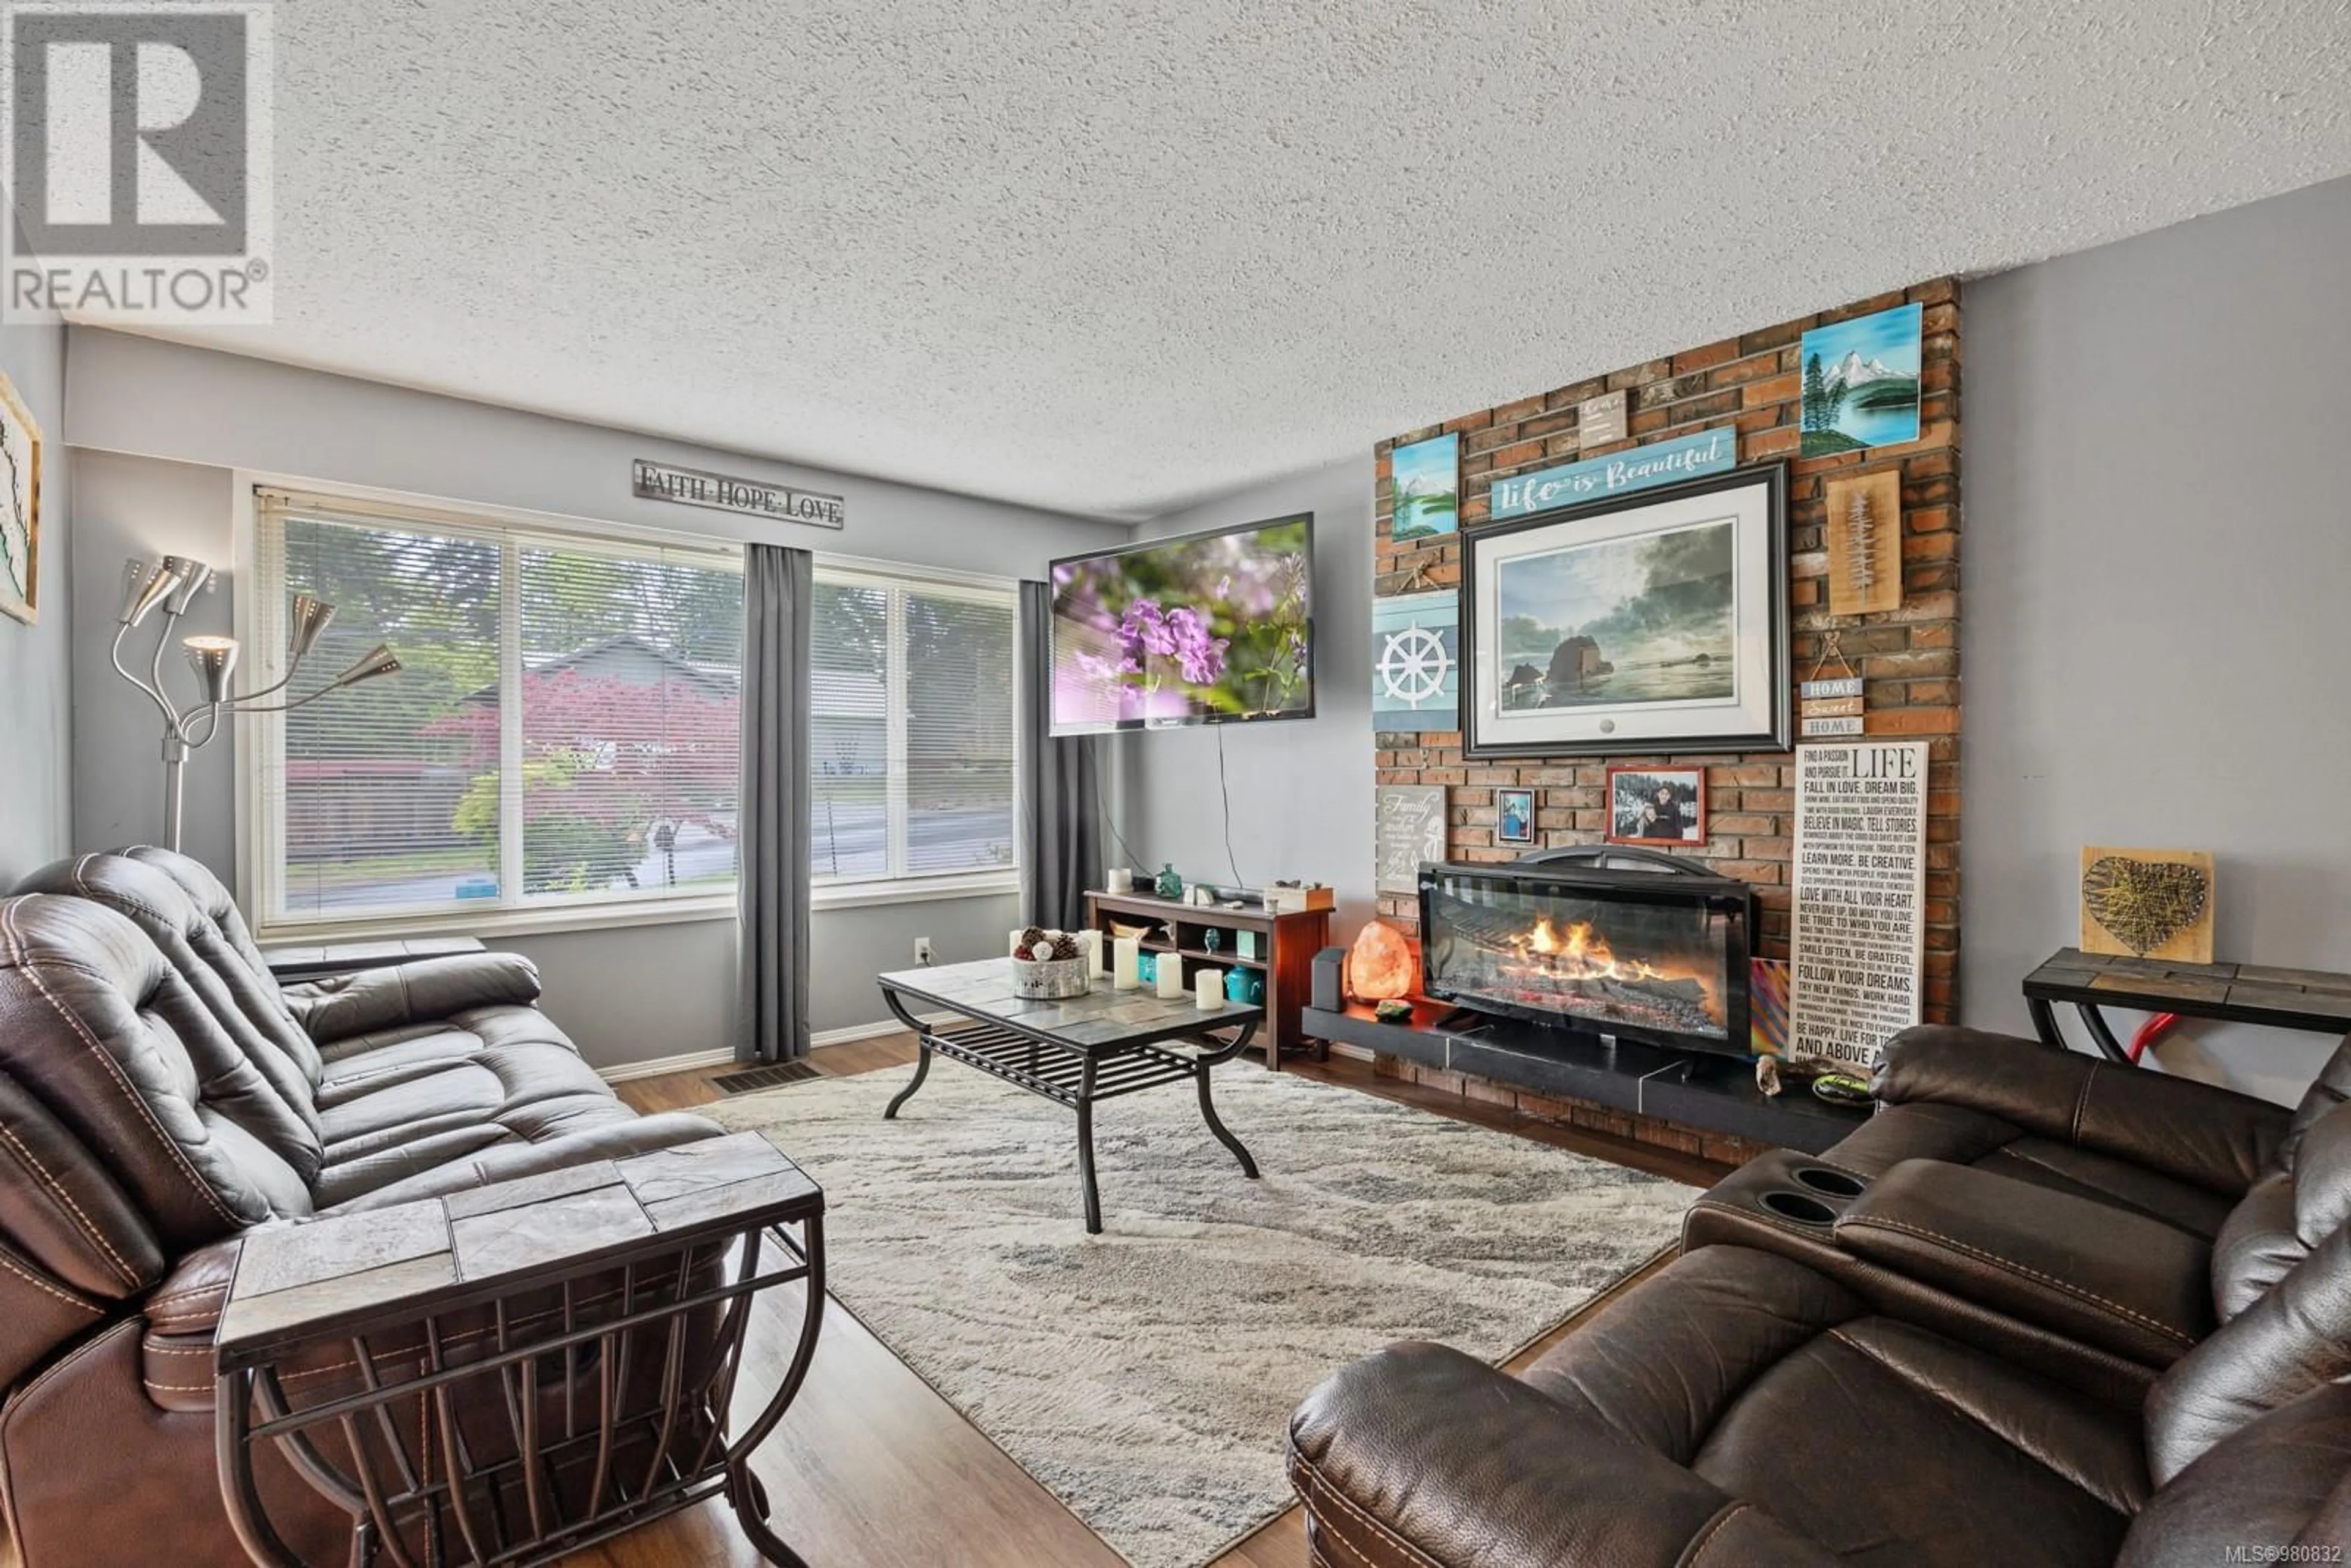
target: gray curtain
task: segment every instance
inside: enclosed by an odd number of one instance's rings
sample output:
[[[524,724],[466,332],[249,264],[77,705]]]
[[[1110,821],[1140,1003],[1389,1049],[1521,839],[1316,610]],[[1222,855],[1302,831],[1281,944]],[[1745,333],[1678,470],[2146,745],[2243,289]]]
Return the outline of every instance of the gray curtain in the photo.
[[[810,831],[810,794],[811,556],[806,550],[763,544],[747,546],[741,781],[738,817],[739,997],[737,1054],[743,1061],[775,1061],[800,1057],[809,1051]]]
[[[1018,820],[1023,922],[1071,930],[1083,921],[1085,891],[1102,886],[1103,868],[1098,769],[1094,737],[1050,737],[1050,590],[1044,582],[1023,582],[1020,587],[1017,700],[1019,804]]]

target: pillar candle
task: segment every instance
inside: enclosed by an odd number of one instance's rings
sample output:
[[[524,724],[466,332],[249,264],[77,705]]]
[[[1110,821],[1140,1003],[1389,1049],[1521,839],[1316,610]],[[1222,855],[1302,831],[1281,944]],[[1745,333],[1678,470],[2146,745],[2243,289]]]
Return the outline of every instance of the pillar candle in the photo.
[[[1156,996],[1162,999],[1170,1000],[1181,999],[1186,990],[1181,955],[1171,951],[1159,954],[1156,965]]]
[[[1090,979],[1101,978],[1105,972],[1102,948],[1102,933],[1097,930],[1089,930],[1079,934],[1087,964],[1087,973]]]
[[[1196,1007],[1201,1010],[1216,1010],[1224,1005],[1224,975],[1222,970],[1212,967],[1205,967],[1198,972],[1196,981]]]
[[[1008,956],[1016,957],[1022,956],[1021,948],[1021,938],[1025,928],[1014,928],[1009,932]]]
[[[1133,990],[1139,988],[1138,964],[1140,938],[1133,936],[1116,936],[1113,943],[1113,989]]]

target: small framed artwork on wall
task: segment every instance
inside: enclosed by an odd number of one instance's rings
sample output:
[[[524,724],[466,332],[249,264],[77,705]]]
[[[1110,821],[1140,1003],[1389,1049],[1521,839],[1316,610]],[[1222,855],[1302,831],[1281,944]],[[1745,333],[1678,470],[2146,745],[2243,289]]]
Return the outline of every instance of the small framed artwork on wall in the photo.
[[[1460,435],[1450,434],[1395,449],[1391,456],[1392,508],[1391,537],[1400,539],[1454,533],[1458,527]]]
[[[1523,788],[1504,788],[1497,791],[1497,842],[1502,844],[1531,844],[1535,841],[1534,821],[1534,790]]]
[[[0,612],[28,624],[37,622],[38,574],[41,433],[10,380],[0,374]]]
[[[1607,771],[1606,787],[1609,818],[1606,838],[1608,841],[1658,846],[1669,845],[1698,846],[1707,842],[1706,773],[1702,767],[1612,767]]]

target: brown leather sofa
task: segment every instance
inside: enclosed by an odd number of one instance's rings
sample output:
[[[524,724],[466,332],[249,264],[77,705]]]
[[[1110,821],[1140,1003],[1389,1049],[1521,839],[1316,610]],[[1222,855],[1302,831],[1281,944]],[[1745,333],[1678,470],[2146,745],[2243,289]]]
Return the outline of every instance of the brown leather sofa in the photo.
[[[220,1499],[213,1452],[211,1335],[243,1233],[254,1227],[368,1207],[716,1135],[716,1125],[693,1115],[639,1116],[620,1103],[543,1012],[528,962],[499,954],[423,960],[305,986],[279,987],[220,883],[196,862],[162,850],[141,849],[66,860],[34,874],[0,905],[0,1496],[25,1568],[170,1561],[242,1562]],[[346,1520],[281,1468],[263,1466],[260,1490],[288,1542],[321,1561],[343,1556]],[[292,1376],[349,1377],[349,1367],[324,1361]]]
[[[1692,1211],[1681,1259],[1607,1306],[1518,1378],[1436,1345],[1400,1345],[1343,1369],[1310,1396],[1292,1420],[1290,1462],[1318,1563],[1334,1565],[1621,1563],[2179,1564],[2225,1561],[2226,1548],[2351,1547],[2351,1114],[2332,1089],[2343,1055],[2296,1112],[2018,1042],[1994,1043],[1981,1080],[1969,1080],[1954,1051],[1994,1040],[1935,1031],[1901,1043],[1878,1082],[1894,1107],[1822,1157],[1769,1155],[1722,1184]],[[1943,1160],[1893,1154],[1938,1141]]]
[[[2341,1102],[2351,1081],[2351,1050],[2338,1049],[2295,1110],[2204,1083],[2044,1046],[2038,1041],[1964,1028],[1926,1027],[1906,1031],[1890,1042],[1872,1085],[1881,1111],[1824,1156],[1842,1168],[1876,1177],[1903,1160],[1921,1158],[1967,1165],[2149,1218],[2210,1240],[2250,1186],[2287,1162],[2301,1129]]]

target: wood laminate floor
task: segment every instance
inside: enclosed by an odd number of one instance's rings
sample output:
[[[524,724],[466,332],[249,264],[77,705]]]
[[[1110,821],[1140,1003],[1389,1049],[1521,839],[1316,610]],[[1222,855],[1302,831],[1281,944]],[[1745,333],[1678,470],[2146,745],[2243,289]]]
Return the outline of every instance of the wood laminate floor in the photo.
[[[755,1460],[771,1499],[774,1527],[815,1568],[1118,1568],[1124,1561],[836,1303],[830,1303],[817,1356],[800,1395]],[[1571,1130],[1456,1094],[1374,1076],[1368,1063],[1335,1057],[1327,1063],[1293,1063],[1287,1069],[1698,1186],[1710,1185],[1726,1168],[1688,1155]],[[564,1568],[651,1568],[704,1564],[749,1568],[759,1562],[723,1502],[713,1500],[565,1560]],[[1306,1559],[1301,1515],[1295,1507],[1226,1552],[1214,1568],[1301,1568]],[[782,1365],[799,1299],[780,1291],[754,1317],[744,1376],[764,1393]],[[644,1112],[687,1109],[722,1097],[706,1082],[722,1068],[636,1080],[618,1086],[624,1099]],[[848,1074],[909,1066],[915,1052],[911,1036],[898,1035],[820,1049],[811,1061],[827,1073]],[[1510,1364],[1524,1365],[1576,1326],[1571,1319]],[[1263,1071],[1250,1060],[1224,1071]]]

